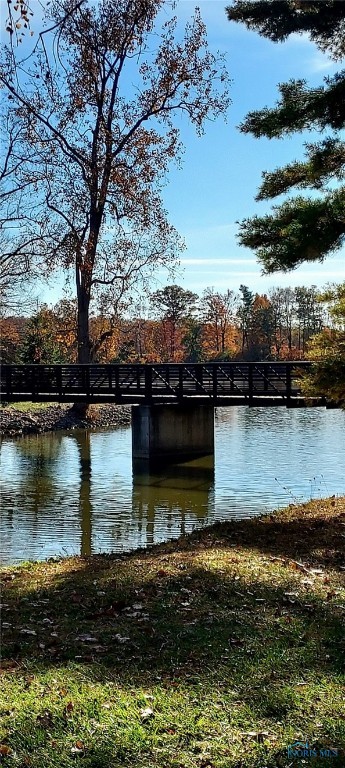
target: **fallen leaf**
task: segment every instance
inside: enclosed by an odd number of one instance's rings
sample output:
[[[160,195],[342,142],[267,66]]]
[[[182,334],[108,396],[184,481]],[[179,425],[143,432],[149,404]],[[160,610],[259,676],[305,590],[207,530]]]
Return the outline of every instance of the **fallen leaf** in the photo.
[[[81,740],[77,740],[75,744],[71,749],[71,754],[75,755],[76,756],[80,755],[79,756],[83,755],[85,751],[85,747],[83,742]]]
[[[268,732],[262,732],[251,731],[247,732],[243,732],[242,735],[247,737],[251,739],[251,740],[255,740],[259,743],[263,743],[265,736],[266,738],[270,735],[269,734]]]
[[[292,560],[290,561],[289,562],[289,566],[294,569],[297,570],[301,571],[306,574],[309,575],[310,575],[310,570],[302,563]]]
[[[18,662],[12,659],[5,659],[1,661],[0,672],[1,673],[10,672],[18,668]]]
[[[151,707],[147,707],[143,709],[140,711],[142,723],[143,722],[149,719],[154,716],[154,713],[152,708]]]
[[[130,639],[129,637],[120,635],[118,632],[113,638],[117,640],[120,644],[123,644],[129,641]]]
[[[4,744],[0,744],[0,755],[5,756],[9,755],[12,751],[10,747]]]
[[[52,724],[53,719],[52,714],[49,710],[47,710],[41,714],[37,715],[36,722],[43,728],[47,728],[51,726]]]

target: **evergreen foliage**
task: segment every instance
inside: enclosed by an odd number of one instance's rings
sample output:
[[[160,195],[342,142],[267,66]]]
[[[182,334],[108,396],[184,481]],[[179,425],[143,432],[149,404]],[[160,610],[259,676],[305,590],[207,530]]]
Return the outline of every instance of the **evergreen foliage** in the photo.
[[[308,33],[312,41],[316,43],[321,50],[326,51],[336,59],[342,58],[345,50],[344,33],[344,7],[342,2],[337,0],[287,0],[233,0],[233,4],[227,8],[228,19],[245,23],[248,29],[253,29],[274,42],[284,41],[291,33]]]
[[[265,216],[257,216],[244,220],[240,226],[240,243],[256,251],[266,274],[279,270],[288,271],[307,261],[322,261],[328,255],[341,247],[344,241],[345,225],[345,189],[344,185],[345,145],[339,134],[345,123],[345,69],[325,79],[323,85],[311,89],[303,78],[279,85],[280,98],[275,107],[249,113],[240,129],[256,137],[281,138],[294,132],[315,130],[331,132],[316,143],[306,143],[305,161],[296,161],[263,175],[263,181],[257,196],[257,200],[270,199],[296,189],[308,189],[321,192],[311,197],[297,195],[274,207],[272,213]],[[226,9],[230,20],[243,23],[250,29],[275,42],[285,41],[291,33],[307,33],[320,49],[336,60],[343,60],[345,52],[345,4],[337,1],[313,2],[294,0],[236,0]]]
[[[52,326],[52,318],[47,310],[43,308],[28,320],[25,331],[25,337],[20,352],[20,362],[27,364],[58,364],[64,362],[59,346],[54,336],[54,330]]]

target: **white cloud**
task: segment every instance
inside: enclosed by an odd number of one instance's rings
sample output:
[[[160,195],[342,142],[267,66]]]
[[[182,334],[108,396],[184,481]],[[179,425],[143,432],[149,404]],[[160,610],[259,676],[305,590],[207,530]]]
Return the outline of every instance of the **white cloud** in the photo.
[[[328,71],[332,69],[337,69],[338,64],[321,52],[317,52],[314,56],[307,61],[307,66],[310,73],[324,72]]]
[[[228,266],[236,264],[240,265],[247,264],[252,264],[256,263],[256,258],[215,258],[211,257],[199,258],[192,258],[181,258],[180,261],[181,265],[214,265],[212,264],[223,265],[225,269]]]
[[[337,69],[338,65],[335,61],[330,58],[327,54],[322,52],[310,38],[307,32],[302,33],[292,33],[284,43],[285,47],[300,48],[300,53],[302,53],[302,48],[305,55],[301,61],[306,73],[312,74],[320,72],[325,72],[333,69]]]
[[[293,45],[297,44],[298,45],[310,45],[310,38],[307,32],[304,32],[300,33],[296,32],[291,34],[285,42],[285,45],[289,44]]]
[[[202,227],[196,227],[188,230],[184,232],[184,236],[205,235],[211,235],[232,233],[233,231],[235,234],[239,226],[234,222],[231,223],[215,225],[209,225]]]

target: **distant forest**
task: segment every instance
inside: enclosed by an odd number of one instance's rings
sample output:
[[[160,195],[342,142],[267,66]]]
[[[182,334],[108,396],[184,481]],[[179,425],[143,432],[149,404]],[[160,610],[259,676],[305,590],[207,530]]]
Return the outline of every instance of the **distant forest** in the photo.
[[[332,335],[344,329],[344,318],[335,312],[336,298],[343,286],[334,286],[321,290],[316,287],[274,288],[266,294],[256,294],[243,284],[238,292],[227,290],[221,293],[209,287],[200,296],[177,285],[171,285],[150,294],[144,311],[142,303],[119,307],[116,314],[109,320],[109,313],[93,315],[90,323],[93,361],[102,363],[193,362],[216,360],[276,360],[310,358],[318,359],[323,345],[329,346]],[[77,307],[75,301],[63,299],[53,306],[41,305],[29,316],[22,316],[17,312],[3,312],[0,318],[1,358],[3,363],[73,363],[77,361]]]

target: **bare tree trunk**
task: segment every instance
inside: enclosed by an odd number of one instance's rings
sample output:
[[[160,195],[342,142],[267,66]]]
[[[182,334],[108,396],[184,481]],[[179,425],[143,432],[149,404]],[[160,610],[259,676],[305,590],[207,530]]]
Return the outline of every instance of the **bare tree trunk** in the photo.
[[[80,274],[79,266],[76,263],[76,283],[77,293],[78,315],[77,340],[78,344],[78,364],[89,364],[91,361],[91,346],[90,339],[89,318],[90,294],[85,283],[84,276]],[[73,409],[79,418],[86,418],[89,404],[90,403],[86,402],[78,402],[73,404]]]
[[[78,318],[77,325],[78,364],[88,364],[91,360],[91,346],[90,339],[89,318],[90,296],[90,289],[86,283],[85,276],[81,267],[81,260],[79,254],[76,254],[75,274],[76,282],[77,304],[77,314]]]
[[[83,294],[78,296],[78,331],[77,335],[78,339],[78,363],[83,364],[87,364],[91,362],[91,350],[89,326],[89,298],[84,290]]]

